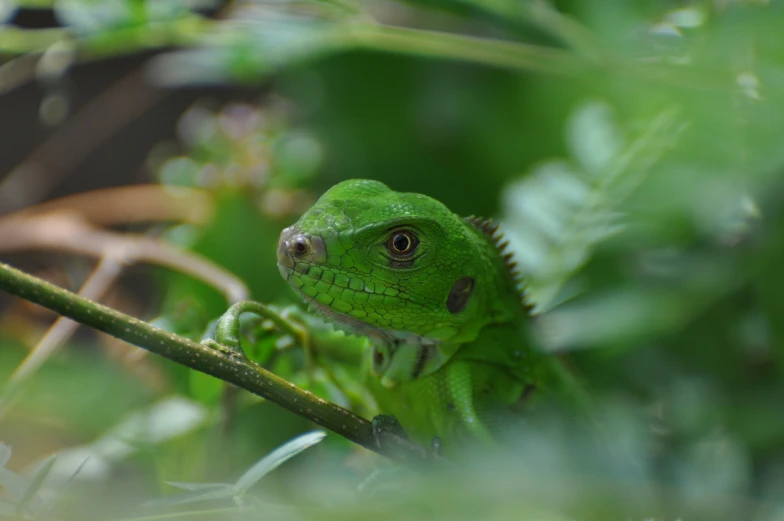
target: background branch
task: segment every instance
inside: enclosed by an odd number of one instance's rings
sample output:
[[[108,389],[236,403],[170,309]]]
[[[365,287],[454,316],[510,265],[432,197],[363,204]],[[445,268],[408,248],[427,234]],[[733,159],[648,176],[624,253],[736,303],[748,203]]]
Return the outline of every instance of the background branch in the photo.
[[[229,303],[247,299],[249,292],[244,283],[231,273],[198,254],[182,250],[156,239],[140,235],[124,234],[93,227],[77,213],[68,211],[56,211],[38,215],[19,214],[0,220],[0,235],[2,242],[0,249],[3,253],[42,249],[50,249],[101,258],[108,255],[116,258],[127,264],[145,262],[170,268],[191,276],[208,284],[222,292]]]

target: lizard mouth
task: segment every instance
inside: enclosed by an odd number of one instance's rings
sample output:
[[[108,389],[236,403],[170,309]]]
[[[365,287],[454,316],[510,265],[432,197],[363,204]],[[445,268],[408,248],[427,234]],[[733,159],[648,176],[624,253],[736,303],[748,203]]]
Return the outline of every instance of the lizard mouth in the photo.
[[[321,316],[334,324],[346,332],[380,340],[388,340],[381,330],[356,318],[335,310],[319,302],[298,290],[297,291],[307,304]]]
[[[378,327],[335,309],[318,301],[292,284],[295,290],[314,311],[346,332],[359,335],[365,336],[388,345],[406,344],[421,345],[434,345],[439,342],[415,333]],[[296,270],[289,265],[278,262],[277,267],[282,277],[291,284],[292,276]]]

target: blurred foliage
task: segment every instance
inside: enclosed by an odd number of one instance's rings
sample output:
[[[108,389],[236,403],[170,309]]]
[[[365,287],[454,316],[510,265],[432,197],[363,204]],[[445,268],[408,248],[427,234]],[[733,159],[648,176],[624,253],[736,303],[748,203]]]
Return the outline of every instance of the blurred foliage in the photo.
[[[248,320],[248,351],[276,374],[370,417],[375,408],[362,391],[362,339],[344,337],[302,311],[274,268],[276,238],[324,189],[345,178],[372,177],[400,190],[429,194],[459,213],[500,217],[527,280],[527,296],[536,307],[535,325],[543,348],[560,353],[591,389],[601,413],[590,430],[559,416],[537,416],[504,453],[467,454],[461,468],[419,473],[396,469],[332,436],[243,490],[238,505],[234,485],[254,460],[277,465],[281,452],[259,459],[308,428],[306,422],[259,399],[223,388],[221,383],[156,359],[130,365],[111,355],[111,344],[102,338],[78,335],[40,371],[0,421],[0,439],[14,447],[14,457],[0,444],[0,516],[21,510],[29,518],[47,516],[47,504],[63,519],[190,517],[517,519],[784,519],[784,177],[780,127],[784,117],[784,6],[776,1],[489,0],[385,2],[338,0],[200,2],[180,0],[0,1],[0,93],[33,78],[47,85],[84,61],[158,48],[146,71],[159,86],[221,89],[238,84],[259,92],[257,99],[221,105],[207,98],[181,115],[174,140],[150,151],[147,164],[153,182],[203,189],[215,203],[208,222],[157,225],[150,231],[221,264],[247,282],[253,296],[319,333],[309,353],[265,323]],[[153,297],[145,301],[144,316],[166,328],[197,339],[226,305],[217,291],[176,272],[152,271]],[[52,317],[9,305],[0,321],[0,377],[4,382]],[[172,491],[165,481],[198,493],[221,491],[214,504],[141,505]],[[33,30],[15,23],[19,10],[51,9],[60,26]],[[19,75],[21,59],[36,59],[30,78]]]

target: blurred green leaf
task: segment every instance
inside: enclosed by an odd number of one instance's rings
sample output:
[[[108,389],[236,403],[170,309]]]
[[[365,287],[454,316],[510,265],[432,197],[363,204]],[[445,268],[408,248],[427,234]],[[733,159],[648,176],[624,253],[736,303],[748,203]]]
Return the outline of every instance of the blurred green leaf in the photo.
[[[218,483],[189,483],[171,482],[167,482],[167,484],[180,489],[193,492],[198,492],[225,488],[228,484]]]
[[[190,371],[188,375],[189,377],[189,386],[190,396],[201,403],[206,404],[214,404],[218,403],[225,389],[226,384],[222,381],[206,374],[195,371]]]
[[[270,472],[288,460],[310,447],[320,442],[327,434],[323,432],[312,432],[300,436],[279,447],[256,463],[241,476],[234,484],[214,483],[201,484],[197,483],[167,482],[168,484],[180,489],[187,490],[187,493],[177,495],[152,501],[149,505],[160,507],[223,499],[232,499],[239,500],[249,489]]]
[[[315,431],[298,437],[288,442],[260,460],[238,479],[234,486],[234,495],[239,497],[245,494],[253,485],[270,472],[285,462],[301,452],[323,440],[326,436],[326,432]]]
[[[189,492],[155,500],[148,503],[147,506],[152,507],[167,507],[204,501],[211,501],[216,500],[229,499],[233,497],[233,489],[231,484],[204,484],[204,486],[198,486],[201,484],[193,484],[173,482],[169,482],[169,484],[181,489],[189,490]]]
[[[4,444],[0,442],[0,469],[5,467],[9,460],[12,454],[11,448]]]
[[[567,130],[567,140],[572,156],[583,171],[595,178],[605,175],[612,166],[612,161],[619,156],[625,145],[621,132],[614,120],[611,107],[604,103],[594,101],[586,103],[576,110],[569,123]]]
[[[16,12],[19,6],[16,0],[0,0],[0,24],[4,23],[12,18]]]
[[[61,23],[72,28],[77,31],[88,34],[119,27],[138,24],[144,22],[142,2],[137,0],[57,0],[54,4],[54,11]]]
[[[17,517],[31,517],[35,518],[42,515],[45,510],[45,503],[39,494],[44,482],[52,468],[56,457],[52,455],[40,465],[31,481],[7,469],[3,468],[10,458],[11,450],[7,445],[0,443],[0,493],[0,515],[7,515]]]
[[[45,480],[51,471],[57,458],[56,455],[52,455],[41,464],[31,480],[25,493],[17,505],[19,514],[28,511],[32,512],[35,517],[44,507],[43,501],[38,494],[42,487]]]
[[[279,69],[329,54],[351,46],[351,35],[345,23],[355,14],[327,2],[306,2],[297,10],[294,4],[280,3],[258,3],[248,2],[234,10],[231,19],[227,20],[205,39],[206,44],[198,48],[165,54],[153,61],[151,71],[157,81],[165,85],[222,83],[257,79]]]
[[[599,243],[618,233],[624,225],[620,204],[638,187],[660,155],[676,141],[683,124],[672,110],[664,111],[646,125],[643,133],[625,146],[619,131],[612,121],[611,108],[605,104],[593,102],[578,109],[569,122],[568,139],[576,164],[560,161],[544,163],[534,170],[530,176],[512,184],[506,189],[504,202],[506,227],[511,246],[526,278],[525,295],[540,313],[554,306],[567,279],[586,263],[593,248]]]

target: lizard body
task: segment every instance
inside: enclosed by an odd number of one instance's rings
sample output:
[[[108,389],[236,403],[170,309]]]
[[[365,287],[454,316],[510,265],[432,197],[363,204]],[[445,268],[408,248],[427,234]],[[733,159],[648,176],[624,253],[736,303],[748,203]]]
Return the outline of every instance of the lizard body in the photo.
[[[347,180],[331,188],[294,225],[282,231],[277,252],[280,274],[321,314],[348,331],[367,336],[371,341],[369,388],[383,413],[394,415],[411,435],[421,441],[437,436],[449,439],[474,438],[492,440],[496,419],[520,406],[534,389],[546,388],[559,378],[556,362],[533,349],[529,336],[528,311],[522,303],[511,257],[499,242],[497,227],[488,221],[458,217],[437,200],[418,194],[394,192],[378,181]]]

